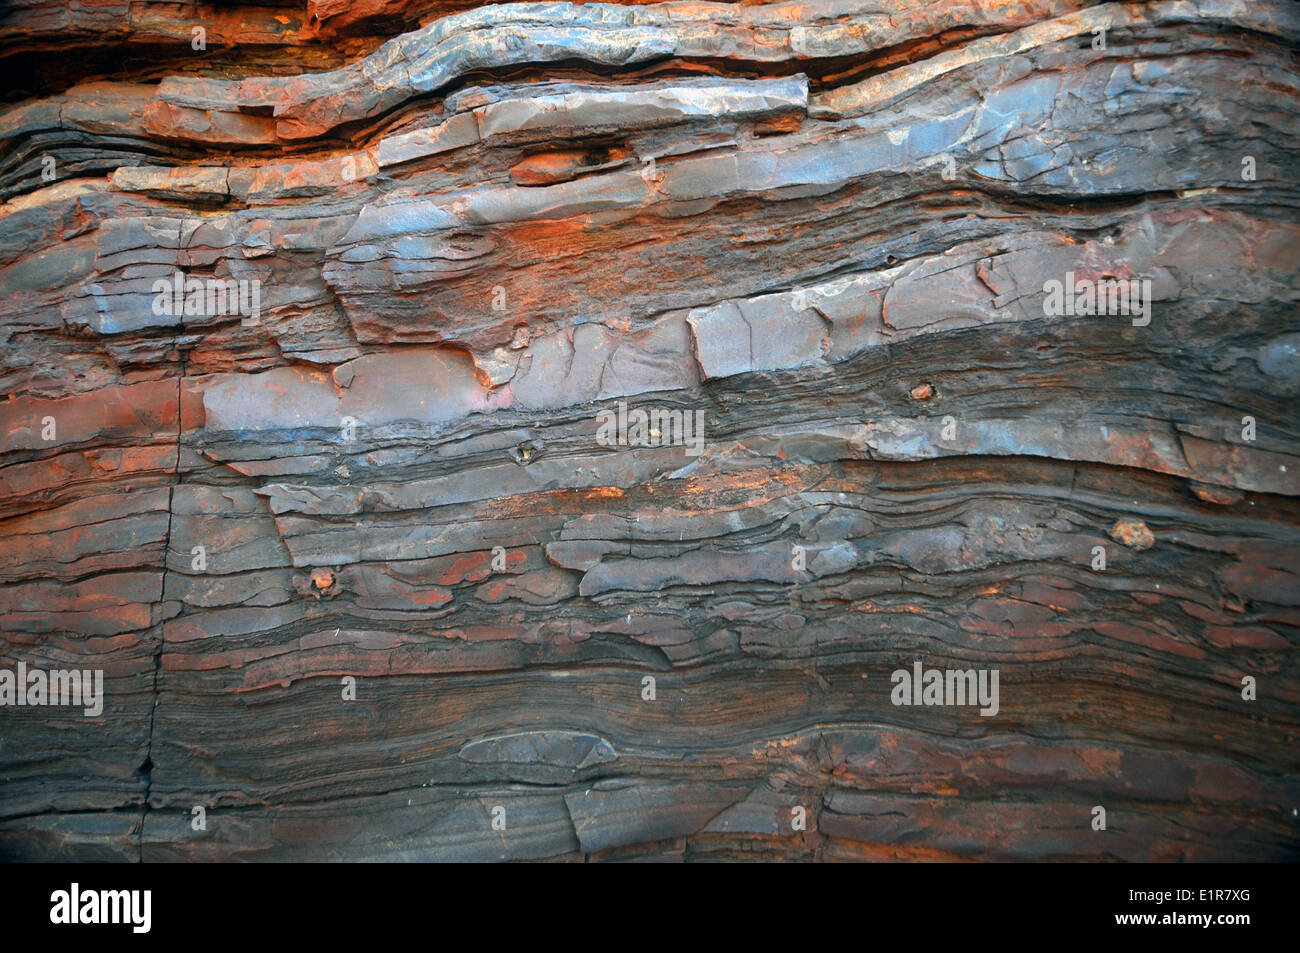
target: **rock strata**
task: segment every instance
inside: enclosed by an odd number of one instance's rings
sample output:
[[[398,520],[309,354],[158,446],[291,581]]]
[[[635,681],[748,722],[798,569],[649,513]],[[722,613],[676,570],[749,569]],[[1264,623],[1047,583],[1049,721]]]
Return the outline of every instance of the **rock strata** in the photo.
[[[0,108],[0,671],[102,671],[104,711],[12,700],[0,708],[0,857],[62,860],[1297,860],[1300,602],[1300,324],[1300,7],[1283,0],[713,3],[505,3],[381,0],[188,6],[21,0],[0,17],[0,60],[20,74]],[[896,701],[895,673],[997,672],[998,704]]]

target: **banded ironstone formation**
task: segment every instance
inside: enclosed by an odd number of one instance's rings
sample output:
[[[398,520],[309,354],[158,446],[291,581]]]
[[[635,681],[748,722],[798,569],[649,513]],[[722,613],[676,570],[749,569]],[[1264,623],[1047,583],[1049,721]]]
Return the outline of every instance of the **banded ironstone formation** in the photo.
[[[1167,0],[1163,2],[840,0],[784,4],[270,0],[260,5],[15,0],[0,19],[0,60],[10,77],[0,123],[0,857],[27,859],[886,859],[1293,860],[1299,858],[1300,324],[1300,6],[1283,0]],[[103,713],[4,694],[18,669],[103,672]],[[997,673],[996,711],[894,689],[914,670]]]

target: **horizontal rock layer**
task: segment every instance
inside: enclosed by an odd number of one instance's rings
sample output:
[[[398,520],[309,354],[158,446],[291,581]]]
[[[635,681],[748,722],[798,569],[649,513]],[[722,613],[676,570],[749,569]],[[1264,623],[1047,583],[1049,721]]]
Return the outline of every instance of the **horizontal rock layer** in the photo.
[[[0,123],[0,668],[102,670],[104,708],[0,706],[0,857],[31,859],[898,859],[1279,860],[1296,858],[1300,477],[1298,446],[1300,13],[1285,1],[929,3],[440,5],[378,0],[367,4],[196,8],[18,3],[0,23],[0,60],[93,46],[99,61],[14,88]],[[898,704],[895,673],[924,668],[997,672],[997,706]],[[162,77],[139,73],[130,50],[167,50]],[[1101,291],[1100,315],[1072,290]]]

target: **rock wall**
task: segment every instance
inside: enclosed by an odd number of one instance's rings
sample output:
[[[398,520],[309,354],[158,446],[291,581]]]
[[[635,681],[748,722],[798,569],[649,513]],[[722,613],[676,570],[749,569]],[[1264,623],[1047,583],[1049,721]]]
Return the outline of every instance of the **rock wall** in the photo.
[[[0,857],[80,860],[897,859],[1276,860],[1300,858],[1296,644],[1300,625],[1300,323],[1300,7],[1282,0],[1170,0],[1148,3],[820,0],[800,4],[325,2],[200,5],[17,0],[0,19],[0,59],[12,79],[0,116],[0,667]],[[102,672],[101,712],[34,692],[53,671]]]

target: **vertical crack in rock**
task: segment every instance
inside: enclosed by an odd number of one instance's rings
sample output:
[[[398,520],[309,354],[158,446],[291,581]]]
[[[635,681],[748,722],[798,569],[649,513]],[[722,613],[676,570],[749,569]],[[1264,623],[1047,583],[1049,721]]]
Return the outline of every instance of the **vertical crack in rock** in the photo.
[[[144,784],[143,801],[139,825],[137,861],[142,863],[144,859],[144,829],[151,806],[152,773],[155,766],[152,758],[155,722],[159,699],[159,680],[165,644],[167,577],[170,559],[175,490],[182,480],[181,455],[184,427],[183,392],[186,378],[185,361],[180,332],[174,341],[179,365],[176,400],[176,451],[174,462],[175,479],[168,488],[166,529],[162,549],[163,560],[158,607],[158,644],[154,652],[146,756],[139,770]]]

